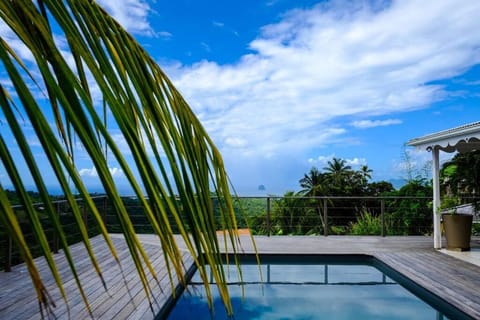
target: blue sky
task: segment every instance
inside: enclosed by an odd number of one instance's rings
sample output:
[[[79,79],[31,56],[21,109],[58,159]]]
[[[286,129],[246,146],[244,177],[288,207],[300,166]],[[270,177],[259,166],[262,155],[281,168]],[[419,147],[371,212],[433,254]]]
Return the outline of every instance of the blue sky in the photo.
[[[419,172],[430,158],[430,154],[403,147],[406,141],[426,134],[480,120],[480,2],[450,0],[428,1],[292,1],[280,0],[258,1],[193,1],[98,0],[100,4],[131,32],[161,66],[189,103],[223,154],[226,168],[239,195],[278,194],[299,189],[298,181],[313,165],[322,169],[333,156],[345,159],[355,168],[365,164],[373,169],[373,180],[388,180],[406,177],[404,154],[406,151],[411,162]],[[77,164],[86,182],[95,185],[95,174],[89,162],[80,160]],[[112,170],[122,182],[122,172],[112,164]],[[266,191],[257,190],[259,185],[265,185]],[[0,178],[6,178],[0,166]],[[0,34],[6,32],[0,25]]]

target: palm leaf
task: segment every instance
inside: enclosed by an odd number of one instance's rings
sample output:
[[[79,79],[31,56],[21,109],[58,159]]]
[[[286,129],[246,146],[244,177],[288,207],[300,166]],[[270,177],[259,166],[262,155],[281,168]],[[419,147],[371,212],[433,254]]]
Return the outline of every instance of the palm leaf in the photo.
[[[12,86],[0,88],[0,104],[9,131],[17,142],[20,155],[27,165],[28,171],[41,195],[68,261],[86,305],[89,303],[82,290],[82,285],[76,274],[74,260],[69,251],[64,232],[54,212],[54,206],[49,198],[41,165],[35,161],[33,147],[29,145],[17,118],[19,113],[30,123],[52,170],[71,207],[91,261],[101,279],[102,273],[90,245],[86,228],[81,218],[81,210],[73,196],[77,191],[99,226],[102,234],[116,260],[116,253],[100,215],[78,173],[75,162],[75,151],[80,145],[93,164],[105,191],[113,207],[148,298],[151,290],[146,274],[156,275],[147,255],[136,235],[133,226],[109,168],[109,160],[118,163],[135,194],[141,202],[148,219],[161,243],[172,285],[174,277],[184,282],[181,255],[172,231],[178,229],[193,257],[210,294],[206,265],[211,264],[213,274],[228,312],[232,312],[229,299],[216,231],[219,227],[228,231],[229,248],[236,254],[240,240],[234,231],[237,227],[227,177],[220,154],[186,102],[154,61],[121,26],[93,1],[79,0],[42,0],[36,5],[30,0],[0,1],[0,17],[31,54],[31,60],[25,60],[6,39],[0,39],[0,59]],[[20,175],[12,158],[12,147],[1,138],[0,143],[0,158],[28,214],[36,236],[59,287],[63,291],[57,269],[49,251],[44,232],[26,192],[25,178]],[[21,231],[0,183],[0,220],[14,240],[26,262],[42,306],[49,312],[52,306]],[[220,215],[221,227],[217,225],[210,196],[212,191],[221,199]],[[110,133],[112,127],[120,132],[129,149],[126,156]],[[64,37],[66,45],[61,45],[54,39]],[[94,91],[100,91],[102,96],[92,96]],[[39,91],[47,99],[37,99]],[[48,120],[53,118],[55,122],[54,128]]]

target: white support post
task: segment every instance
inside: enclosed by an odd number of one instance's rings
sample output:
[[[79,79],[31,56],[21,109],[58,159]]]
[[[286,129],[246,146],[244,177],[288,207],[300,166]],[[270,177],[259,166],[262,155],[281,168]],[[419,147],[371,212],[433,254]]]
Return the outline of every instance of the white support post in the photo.
[[[439,209],[441,201],[440,200],[440,193],[439,172],[440,168],[439,167],[439,149],[435,145],[432,149],[432,158],[433,162],[432,166],[433,186],[433,213],[434,235],[434,249],[441,249],[442,247],[441,229]]]

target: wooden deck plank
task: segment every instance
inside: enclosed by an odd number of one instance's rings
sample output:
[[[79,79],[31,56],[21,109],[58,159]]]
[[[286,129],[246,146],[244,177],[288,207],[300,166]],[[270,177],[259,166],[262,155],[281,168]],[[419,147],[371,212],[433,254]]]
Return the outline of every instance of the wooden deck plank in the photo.
[[[112,297],[115,304],[105,305],[107,304],[102,305],[101,308],[97,309],[97,314],[99,315],[99,319],[116,319],[114,318],[125,319],[117,315],[126,309],[131,313],[137,310],[141,300],[149,301],[144,292],[143,286],[141,284],[140,279],[136,273],[135,276],[128,281],[128,290],[124,286],[120,287],[115,290],[115,295]],[[157,276],[161,282],[167,273],[160,269],[164,266],[163,256],[158,252],[152,259],[152,266],[158,271]],[[152,275],[147,275],[148,281],[146,281],[150,284],[151,292],[151,299],[153,305],[156,298],[158,300],[158,295],[163,293],[158,288]],[[158,310],[161,307],[157,307]],[[102,312],[98,311],[102,309]]]
[[[120,309],[117,308],[115,313],[110,313],[106,316],[105,316],[100,319],[126,319],[133,316],[137,315],[141,315],[140,318],[148,318],[149,315],[152,316],[152,312],[150,308],[149,301],[145,299],[143,293],[138,290],[133,297],[133,303],[126,303],[124,307]],[[150,280],[152,284],[152,292],[154,300],[155,300],[153,306],[155,315],[161,308],[170,295],[170,291],[164,292],[166,291],[163,289],[170,286],[169,278],[165,269],[164,271],[159,279],[159,285],[151,279]],[[188,260],[188,256],[184,255],[184,260]],[[121,306],[125,304],[120,303]],[[166,293],[168,292],[168,296]]]
[[[104,241],[95,237],[92,242],[96,256],[101,266],[103,275],[108,287],[108,292],[105,291],[86,254],[86,250],[80,245],[71,246],[72,252],[76,257],[75,264],[86,294],[91,305],[93,315],[96,319],[101,317],[113,319],[119,311],[125,309],[132,313],[136,312],[137,307],[127,309],[127,305],[132,305],[131,300],[125,285],[126,282],[131,295],[138,300],[138,306],[146,297],[131,259],[125,241],[120,238],[112,238],[122,263],[123,273],[111,255]],[[29,280],[25,266],[20,265],[13,268],[13,272],[7,273],[0,273],[1,290],[0,297],[0,319],[41,319],[33,287]],[[73,319],[80,319],[89,318],[89,314],[84,305],[72,275],[68,272],[63,253],[61,252],[55,256],[69,301],[70,313]],[[60,319],[68,318],[67,308],[62,301],[59,291],[55,286],[53,280],[49,275],[49,271],[43,258],[38,258],[36,261],[49,292],[58,304],[54,314]],[[164,259],[159,244],[152,246],[152,242],[144,245],[146,252],[152,259],[153,266],[159,273],[160,282],[166,276]],[[172,293],[168,290],[169,286],[163,281],[163,294],[168,296]],[[162,293],[157,284],[153,286],[154,293]],[[151,283],[155,283],[152,276],[148,276]],[[160,305],[156,305],[156,311],[160,310]],[[142,315],[145,310],[141,310]]]
[[[476,319],[480,319],[480,297],[479,290],[480,268],[464,262],[436,252],[413,252],[411,253],[383,253],[374,255],[380,260],[413,281],[429,291],[439,296],[446,301]]]
[[[87,296],[93,292],[98,292],[97,288],[104,292],[101,282],[94,271],[90,261],[86,255],[86,250],[83,248],[75,253],[83,259],[78,259],[76,265],[79,276],[86,292]],[[79,305],[84,310],[83,302],[76,286],[73,276],[65,270],[62,270],[61,274],[64,281],[64,285],[69,301],[70,308],[78,308]],[[116,265],[113,258],[102,248],[95,247],[95,250],[98,254],[97,259],[101,261],[102,269],[106,270],[110,269],[112,265]],[[25,310],[33,310],[38,309],[37,302],[31,299],[28,293],[22,292],[25,303],[23,305]],[[47,278],[45,282],[48,287],[52,288],[50,291],[55,300],[61,303],[61,299],[60,294],[51,278]],[[55,310],[55,314],[59,317],[66,316],[67,311],[67,307],[62,304]],[[122,248],[123,244],[117,240],[117,246],[120,245],[120,258],[129,256],[127,252]],[[48,274],[48,270],[45,263],[42,263],[40,270],[41,274]],[[112,272],[104,272],[104,278],[107,283]],[[24,314],[16,314],[25,319],[30,319]],[[58,256],[64,256],[61,252]],[[30,286],[30,292],[34,289]],[[35,319],[35,314],[31,316]]]
[[[28,294],[33,290],[29,277],[25,277],[27,270],[23,264],[19,266],[15,266],[12,273],[14,275],[5,279],[1,279],[5,288],[11,288],[15,294],[7,294],[10,298],[15,299],[15,304],[22,304],[31,302]],[[91,269],[90,261],[85,254],[85,250],[81,244],[77,244],[71,247],[72,254],[83,259],[76,259],[75,264],[81,276],[87,269],[89,273]],[[54,259],[58,264],[59,273],[66,287],[71,286],[74,281],[62,251],[58,254],[54,255]],[[49,274],[48,267],[43,258],[36,259],[40,274],[45,275]],[[92,244],[99,260],[104,260],[109,257],[109,255],[97,249],[99,242],[94,238]],[[44,277],[45,283],[48,286],[54,286],[54,280],[50,277]],[[9,304],[13,304],[12,300]]]
[[[329,254],[368,254],[374,256],[402,274],[475,318],[480,319],[480,267],[451,257],[432,249],[432,239],[427,237],[354,237],[344,236],[316,237],[254,237],[260,253],[278,253],[293,254],[306,253]],[[76,259],[75,262],[95,319],[150,319],[154,317],[130,257],[126,243],[120,235],[112,235],[112,240],[122,263],[123,273],[109,252],[102,237],[93,237],[91,241],[109,291],[104,290],[82,245],[78,244],[69,247]],[[24,265],[13,266],[12,273],[0,272],[0,319],[40,319],[35,294]],[[155,236],[149,235],[139,235],[147,253],[159,277],[160,287],[153,280],[151,275],[147,275],[156,301],[153,306],[156,313],[171,294],[169,281],[161,248]],[[72,319],[81,319],[89,317],[62,252],[53,256],[58,265],[68,296]],[[43,258],[36,259],[46,284],[58,305],[55,312],[59,319],[68,319],[68,313]],[[253,252],[253,248],[248,240],[248,236],[241,236],[243,252]],[[182,256],[188,268],[193,260],[187,253]],[[475,239],[472,247],[480,247],[480,239]],[[182,240],[178,238],[181,250],[185,249]]]

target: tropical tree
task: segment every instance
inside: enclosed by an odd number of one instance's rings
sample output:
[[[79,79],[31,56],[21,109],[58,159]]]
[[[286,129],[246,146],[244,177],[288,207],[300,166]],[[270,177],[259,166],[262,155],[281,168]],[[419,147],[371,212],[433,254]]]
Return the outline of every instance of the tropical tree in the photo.
[[[387,194],[394,191],[395,189],[392,184],[392,183],[385,181],[380,181],[376,182],[372,182],[368,184],[367,189],[367,194],[373,196],[380,196],[383,194]]]
[[[78,195],[92,213],[112,254],[118,262],[116,252],[100,216],[78,172],[74,156],[80,147],[84,157],[90,160],[114,209],[145,290],[149,290],[146,273],[156,274],[136,235],[109,167],[110,162],[118,163],[143,208],[162,246],[169,273],[184,282],[181,255],[171,230],[176,226],[195,260],[207,288],[209,283],[205,265],[210,264],[226,308],[231,312],[216,230],[228,230],[229,247],[236,253],[238,240],[235,234],[236,223],[227,177],[220,154],[186,102],[156,63],[126,31],[94,1],[80,0],[5,0],[0,2],[0,19],[6,30],[0,39],[0,55],[2,78],[0,82],[0,101],[2,121],[0,141],[0,155],[1,163],[25,210],[52,274],[65,300],[66,295],[43,229],[27,191],[27,176],[31,177],[52,223],[84,302],[88,303],[75,269],[74,258],[69,250],[65,235],[47,191],[47,179],[43,173],[46,165],[53,174],[73,212],[84,243],[98,276],[102,279],[102,272],[92,250],[79,207],[73,196]],[[0,224],[19,248],[37,293],[41,308],[50,311],[53,303],[35,265],[29,248],[7,196],[4,179],[0,184]],[[210,198],[210,190],[219,198],[220,226],[215,220]],[[46,160],[38,162],[35,156],[39,151],[30,143],[32,131]],[[17,163],[25,163],[25,169],[20,170]],[[25,123],[32,126],[26,134]],[[115,136],[110,132],[115,127]]]
[[[430,182],[423,179],[419,179],[410,181],[398,190],[390,193],[390,195],[397,198],[386,202],[387,211],[392,219],[392,230],[395,234],[412,235],[421,235],[431,233],[433,226],[431,204],[432,186]]]
[[[272,232],[278,235],[284,234],[305,235],[303,234],[319,233],[320,229],[321,216],[317,213],[317,209],[315,207],[315,201],[309,201],[313,199],[306,199],[299,194],[297,194],[292,191],[287,191],[283,197],[278,199],[273,203],[272,218]]]
[[[454,156],[451,161],[447,162],[443,165],[440,173],[443,186],[448,186],[450,190],[449,191],[456,195],[471,196],[476,196],[480,195],[480,150],[463,153],[459,153]]]
[[[330,193],[331,187],[329,183],[329,175],[324,172],[320,172],[316,167],[312,167],[308,174],[304,174],[303,178],[299,180],[300,185],[303,189],[298,194],[309,197],[317,197],[324,196]],[[308,198],[303,200],[303,205],[309,208],[308,210],[309,214],[312,209],[315,213],[315,216],[320,218],[322,226],[325,226],[323,211],[325,199]]]
[[[328,161],[327,165],[328,166],[323,169],[331,176],[332,181],[338,184],[341,183],[344,178],[349,172],[352,168],[348,165],[347,164],[346,160],[334,157],[331,161]]]
[[[364,179],[368,181],[370,178],[371,180],[371,174],[373,171],[367,166],[369,165],[362,165],[360,169],[360,173]]]
[[[325,190],[325,184],[324,186],[326,175],[320,172],[316,167],[312,167],[308,173],[309,174],[304,174],[303,178],[298,181],[302,189],[300,193],[307,196],[316,196],[323,195]]]
[[[326,181],[329,185],[330,193],[334,195],[340,195],[344,194],[349,182],[351,182],[352,172],[351,166],[347,165],[346,160],[334,157],[331,161],[328,161],[327,166],[323,168],[327,177]]]

